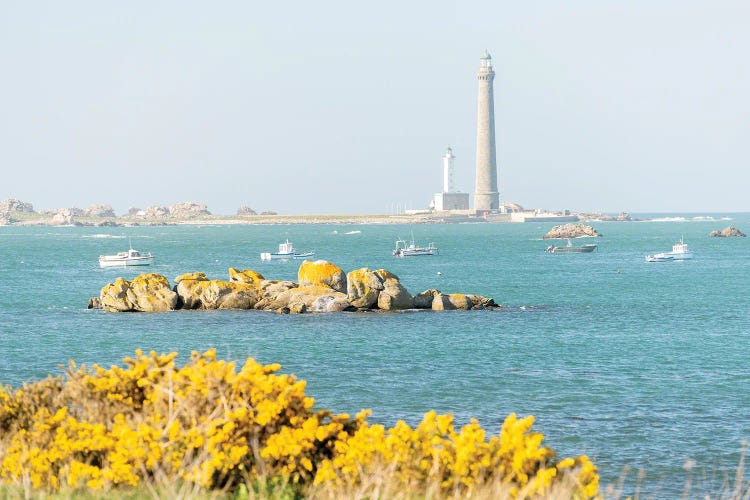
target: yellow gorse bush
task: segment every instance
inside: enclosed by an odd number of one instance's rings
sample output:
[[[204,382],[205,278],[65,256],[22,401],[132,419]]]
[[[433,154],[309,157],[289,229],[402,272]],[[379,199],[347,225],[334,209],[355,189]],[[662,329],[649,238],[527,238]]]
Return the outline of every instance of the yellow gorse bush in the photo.
[[[598,495],[598,471],[586,456],[556,460],[553,450],[542,446],[543,435],[531,431],[533,417],[518,419],[513,413],[506,418],[499,435],[488,437],[476,419],[456,430],[452,416],[428,412],[414,429],[401,420],[393,428],[368,423],[369,410],[354,416],[313,409],[314,399],[305,395],[305,382],[279,372],[279,364],[262,366],[249,357],[238,371],[235,363],[217,360],[214,349],[201,354],[195,352],[182,368],[175,364],[176,354],[141,353],[124,359],[125,367],[76,366],[72,361],[64,377],[50,378],[16,389],[0,387],[0,480],[8,484],[27,485],[37,489],[55,491],[65,487],[98,490],[139,485],[159,475],[208,489],[233,488],[255,477],[280,477],[295,487],[322,486],[349,489],[368,474],[388,468],[397,484],[436,484],[445,492],[466,491],[492,481],[504,484],[512,496],[542,495],[558,481],[573,481],[575,494],[584,498]]]

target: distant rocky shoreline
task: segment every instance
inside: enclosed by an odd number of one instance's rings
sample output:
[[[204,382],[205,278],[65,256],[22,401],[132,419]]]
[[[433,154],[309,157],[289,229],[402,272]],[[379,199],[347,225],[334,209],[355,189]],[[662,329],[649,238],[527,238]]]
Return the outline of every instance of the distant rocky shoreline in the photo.
[[[407,224],[437,222],[445,222],[444,218],[438,220],[428,214],[392,214],[292,215],[284,215],[271,211],[258,212],[246,206],[240,207],[235,216],[213,215],[204,204],[192,202],[183,202],[168,206],[150,206],[145,209],[131,208],[126,215],[117,216],[110,205],[93,205],[87,209],[73,208],[64,208],[40,212],[34,211],[32,204],[13,199],[0,200],[0,226],[74,226],[107,227],[158,226],[186,224],[200,225],[205,224],[221,225],[242,224],[328,224],[335,223],[348,224]]]
[[[106,227],[159,226],[186,224],[198,225],[269,224],[383,224],[475,223],[484,222],[523,222],[519,220],[511,220],[511,213],[491,214],[486,217],[468,211],[438,212],[425,210],[394,214],[296,214],[286,215],[271,211],[258,212],[247,206],[238,207],[235,215],[216,215],[211,213],[205,204],[193,202],[182,202],[167,206],[152,205],[144,209],[130,208],[127,213],[118,216],[110,205],[102,204],[93,205],[84,210],[74,207],[40,211],[35,211],[32,204],[15,199],[0,200],[0,226],[73,226]],[[545,222],[554,222],[559,215],[562,220],[576,218],[581,221],[609,222],[620,221],[649,220],[631,218],[627,211],[615,215],[596,213],[574,213],[566,212],[546,212]],[[518,210],[531,215],[531,223],[539,219],[533,212],[514,204],[505,204],[512,210]]]

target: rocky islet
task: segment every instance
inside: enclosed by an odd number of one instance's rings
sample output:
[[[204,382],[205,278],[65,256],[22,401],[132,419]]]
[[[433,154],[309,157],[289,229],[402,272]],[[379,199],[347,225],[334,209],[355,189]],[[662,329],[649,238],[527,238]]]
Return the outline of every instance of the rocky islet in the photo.
[[[591,226],[581,223],[569,223],[567,224],[554,226],[549,232],[544,235],[543,239],[561,239],[568,238],[591,237],[598,237],[602,235],[599,232]]]
[[[398,276],[384,269],[372,270],[365,267],[346,273],[336,265],[325,260],[305,261],[300,265],[297,282],[267,279],[260,273],[247,269],[241,271],[230,267],[228,280],[210,279],[202,272],[185,273],[175,278],[175,285],[171,286],[166,277],[156,273],[144,273],[131,280],[120,278],[102,287],[99,297],[90,298],[89,308],[100,308],[108,312],[161,312],[180,310],[250,309],[285,313],[360,311],[395,311],[415,309],[444,310],[501,309],[493,299],[478,295],[458,293],[444,293],[436,289],[430,289],[413,296],[400,282]]]
[[[729,226],[721,230],[714,230],[709,233],[709,237],[746,237],[746,234],[741,231],[737,228],[733,226]]]

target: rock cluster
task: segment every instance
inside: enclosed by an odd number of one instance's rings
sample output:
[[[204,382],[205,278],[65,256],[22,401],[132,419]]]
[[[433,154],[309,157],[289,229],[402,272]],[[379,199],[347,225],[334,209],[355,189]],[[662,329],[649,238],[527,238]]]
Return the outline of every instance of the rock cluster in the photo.
[[[61,215],[67,217],[79,217],[84,215],[84,210],[76,207],[70,207],[68,208],[61,208],[43,211],[42,214],[49,216]]]
[[[50,221],[50,225],[73,225],[75,222],[75,217],[80,216],[80,209],[74,209],[65,208],[63,209],[59,209],[52,217]]]
[[[616,215],[607,214],[599,213],[578,213],[579,219],[588,221],[592,220],[599,221],[630,221],[634,220],[629,213],[623,211]]]
[[[143,218],[155,220],[174,219],[190,219],[212,214],[207,209],[206,205],[193,202],[182,202],[169,206],[150,206],[143,211],[136,211],[136,215]],[[130,213],[136,209],[131,209]]]
[[[104,205],[98,204],[96,205],[92,205],[84,211],[84,215],[88,217],[116,217],[113,207],[110,205]]]
[[[153,273],[139,275],[130,282],[118,277],[115,282],[104,286],[99,297],[101,306],[105,310],[115,312],[141,311],[146,312],[162,312],[175,309],[178,302],[178,294],[172,290],[167,279],[161,275]]]
[[[602,236],[593,227],[582,223],[569,223],[562,225],[554,226],[548,233],[544,235],[545,239],[567,238],[590,237],[597,237]]]
[[[709,237],[746,237],[746,235],[737,228],[732,226],[728,226],[720,231],[718,230],[711,231],[709,234]]]
[[[9,199],[11,198],[0,201],[0,213],[13,212],[25,212],[32,213],[34,212],[32,203],[26,203],[16,199]]]
[[[169,207],[169,216],[172,218],[192,218],[205,215],[211,215],[205,204],[203,204],[192,202],[181,202]]]
[[[236,211],[237,216],[250,216],[257,215],[257,212],[251,208],[247,206],[242,206],[237,209],[237,213]]]
[[[127,312],[131,311],[156,312],[180,309],[251,309],[288,313],[382,310],[387,311],[414,309],[449,310],[500,309],[492,298],[467,294],[445,294],[434,288],[412,296],[400,282],[397,276],[384,269],[373,270],[362,268],[346,273],[336,265],[323,260],[313,261],[303,261],[298,271],[298,282],[269,280],[255,271],[229,268],[229,280],[210,279],[202,272],[188,273],[178,276],[172,288],[164,276],[157,274],[142,274],[130,281],[120,278],[102,288],[99,296],[89,300],[89,308],[101,308],[109,312]]]

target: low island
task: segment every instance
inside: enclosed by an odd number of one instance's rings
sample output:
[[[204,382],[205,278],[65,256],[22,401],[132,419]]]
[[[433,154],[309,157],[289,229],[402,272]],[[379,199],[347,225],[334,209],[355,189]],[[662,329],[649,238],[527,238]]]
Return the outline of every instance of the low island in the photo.
[[[297,282],[267,279],[257,271],[229,268],[229,280],[210,279],[202,272],[186,273],[177,277],[173,287],[163,275],[152,273],[141,274],[130,281],[120,278],[102,288],[99,297],[90,298],[89,308],[100,308],[108,312],[162,312],[181,309],[201,309],[205,310],[224,309],[251,309],[287,313],[358,311],[393,311],[414,309],[453,310],[500,309],[493,299],[478,295],[458,293],[447,294],[433,288],[414,295],[409,293],[396,275],[384,269],[372,270],[365,267],[346,273],[336,265],[324,260],[305,261],[299,266]]]

